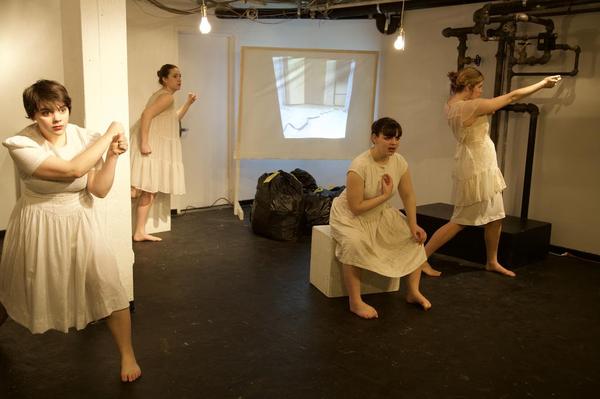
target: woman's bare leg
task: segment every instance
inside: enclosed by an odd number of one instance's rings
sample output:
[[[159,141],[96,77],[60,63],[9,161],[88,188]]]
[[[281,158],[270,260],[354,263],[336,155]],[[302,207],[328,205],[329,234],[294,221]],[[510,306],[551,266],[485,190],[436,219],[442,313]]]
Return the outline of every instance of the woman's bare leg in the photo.
[[[485,225],[485,238],[487,261],[486,266],[486,270],[495,272],[512,277],[516,277],[515,273],[505,268],[499,263],[497,258],[499,241],[502,228],[502,219],[496,220]]]
[[[343,264],[342,267],[343,280],[349,296],[349,305],[352,312],[363,318],[370,319],[377,318],[378,316],[377,311],[371,306],[363,302],[361,295],[360,269],[354,266]]]
[[[137,203],[136,212],[136,221],[135,230],[133,236],[133,241],[162,241],[162,239],[158,237],[145,233],[145,225],[148,217],[149,211],[154,200],[156,194],[142,191]]]
[[[432,306],[430,302],[427,298],[422,295],[419,288],[421,271],[422,267],[426,264],[426,262],[407,276],[408,281],[407,286],[406,302],[410,303],[417,304],[421,306],[425,310],[429,310]]]
[[[131,199],[136,199],[140,196],[141,190],[140,190],[135,187],[131,186],[130,189],[130,193]]]
[[[452,222],[448,222],[437,230],[436,231],[425,245],[426,254],[428,258],[447,242],[453,238],[456,234],[462,230],[464,226]],[[436,277],[442,273],[434,269],[433,269],[429,263],[425,262],[423,266],[423,273],[429,276]]]
[[[136,360],[132,346],[131,331],[131,322],[129,310],[128,308],[113,312],[107,319],[107,323],[116,343],[121,356],[121,380],[124,382],[132,382],[141,376],[141,370]]]

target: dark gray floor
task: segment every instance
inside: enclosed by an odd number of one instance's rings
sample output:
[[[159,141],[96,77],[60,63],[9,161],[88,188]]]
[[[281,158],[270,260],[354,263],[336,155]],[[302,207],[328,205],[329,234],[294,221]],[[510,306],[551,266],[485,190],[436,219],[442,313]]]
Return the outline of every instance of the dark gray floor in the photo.
[[[429,313],[404,303],[402,291],[365,297],[379,310],[380,320],[364,321],[348,312],[346,299],[328,299],[308,283],[310,248],[309,237],[298,243],[280,243],[252,235],[247,223],[239,222],[228,208],[187,214],[172,219],[172,232],[162,234],[163,243],[136,243],[134,337],[137,354],[144,376],[132,385],[118,382],[118,356],[104,322],[91,325],[83,331],[66,334],[54,332],[34,336],[10,320],[0,328],[0,398],[409,398],[592,398],[600,389],[600,265],[571,258],[549,256],[546,261],[517,269],[518,278],[510,279],[439,257],[432,262],[444,272],[443,278],[422,280],[422,289],[434,305]]]

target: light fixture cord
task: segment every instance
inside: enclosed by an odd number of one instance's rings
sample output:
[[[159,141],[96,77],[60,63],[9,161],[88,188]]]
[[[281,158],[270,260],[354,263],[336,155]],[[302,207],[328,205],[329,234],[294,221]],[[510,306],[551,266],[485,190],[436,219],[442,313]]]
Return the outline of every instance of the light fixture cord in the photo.
[[[401,18],[400,27],[402,30],[403,26],[403,22],[404,8],[405,0],[402,1]]]

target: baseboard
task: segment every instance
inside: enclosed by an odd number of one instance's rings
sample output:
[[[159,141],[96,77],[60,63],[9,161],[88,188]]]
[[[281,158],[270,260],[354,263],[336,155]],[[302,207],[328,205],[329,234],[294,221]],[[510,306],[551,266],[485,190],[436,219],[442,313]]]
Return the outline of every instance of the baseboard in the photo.
[[[583,260],[587,260],[600,263],[600,255],[586,252],[564,247],[560,246],[550,245],[550,253],[560,256],[570,256],[583,259]]]

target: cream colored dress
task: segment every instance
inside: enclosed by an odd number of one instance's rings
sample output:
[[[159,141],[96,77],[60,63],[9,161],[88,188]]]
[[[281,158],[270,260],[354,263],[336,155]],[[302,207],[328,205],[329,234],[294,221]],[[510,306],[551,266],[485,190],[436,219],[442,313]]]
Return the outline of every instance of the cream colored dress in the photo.
[[[25,186],[24,191],[14,207],[7,226],[0,265],[0,301],[6,308],[11,318],[34,333],[41,333],[49,329],[53,329],[65,332],[72,327],[82,329],[90,322],[108,316],[114,311],[127,308],[129,304],[126,292],[120,281],[116,260],[108,244],[106,235],[97,219],[94,209],[94,200],[87,190],[87,176],[64,182],[39,179],[32,175],[42,162],[52,155],[69,161],[100,136],[74,125],[67,125],[65,146],[56,148],[46,141],[33,123],[17,135],[4,140],[3,145],[7,147]]]
[[[426,256],[423,245],[416,243],[413,238],[405,216],[397,209],[391,206],[390,200],[358,216],[354,215],[349,208],[346,189],[340,196],[334,199],[330,215],[330,223],[332,235],[336,242],[336,257],[342,263],[366,269],[388,277],[402,277],[414,271],[426,261]],[[352,161],[349,170],[358,174],[364,180],[364,197],[368,199],[381,195],[382,191],[381,181],[383,174],[390,174],[396,187],[401,178],[408,169],[407,161],[400,155],[395,153],[384,166],[374,161],[369,150],[360,155]]]
[[[149,144],[152,151],[150,155],[141,155],[140,150],[140,121],[138,120],[131,129],[131,147],[130,151],[131,167],[131,186],[147,192],[155,193],[160,192],[177,195],[185,194],[185,184],[181,145],[179,134],[179,120],[173,103],[165,110],[152,119],[149,130]],[[154,93],[149,100],[146,107],[153,103],[161,94],[170,93],[164,88]]]
[[[487,116],[479,116],[471,126],[464,126],[464,121],[469,120],[477,110],[480,100],[459,101],[445,107],[445,113],[448,119],[448,123],[457,141],[457,145],[454,158],[455,162],[453,173],[453,197],[454,209],[451,221],[463,225],[482,225],[505,217],[502,193],[506,186],[503,176],[498,167],[495,146],[489,135],[489,122]]]

